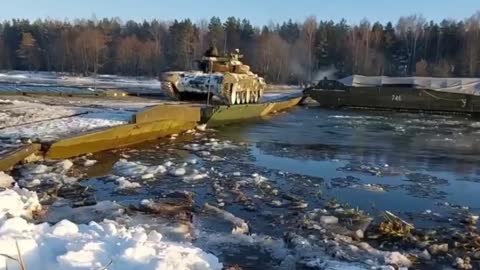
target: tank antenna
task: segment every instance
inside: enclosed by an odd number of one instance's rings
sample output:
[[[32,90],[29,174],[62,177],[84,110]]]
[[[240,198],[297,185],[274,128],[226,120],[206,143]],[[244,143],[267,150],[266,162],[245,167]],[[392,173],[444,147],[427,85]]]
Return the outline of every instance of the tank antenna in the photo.
[[[228,34],[225,30],[224,34],[225,32],[224,41],[224,49],[223,51],[224,55],[227,55],[227,44]]]
[[[210,104],[210,94],[211,88],[212,72],[213,62],[209,57],[209,74],[208,85],[207,102],[207,106],[211,105]]]

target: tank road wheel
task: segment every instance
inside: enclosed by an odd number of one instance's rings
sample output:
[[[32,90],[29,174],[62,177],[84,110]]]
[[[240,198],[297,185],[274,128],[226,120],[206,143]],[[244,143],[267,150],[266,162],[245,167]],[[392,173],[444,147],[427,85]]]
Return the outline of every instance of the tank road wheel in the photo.
[[[242,93],[241,92],[237,92],[237,104],[242,104]]]
[[[233,90],[230,94],[230,104],[232,105],[236,104],[237,100],[236,101],[237,94],[235,90]]]
[[[256,91],[252,91],[250,101],[252,103],[256,103]]]
[[[252,103],[257,103],[257,94],[258,92],[257,91],[253,91],[252,93],[252,97],[251,100],[252,98]]]

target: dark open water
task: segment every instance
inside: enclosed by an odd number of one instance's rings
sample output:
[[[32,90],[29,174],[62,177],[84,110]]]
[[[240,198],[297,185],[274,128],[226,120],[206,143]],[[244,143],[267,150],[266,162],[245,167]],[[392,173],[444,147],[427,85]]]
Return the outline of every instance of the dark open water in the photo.
[[[120,155],[128,155],[130,161],[137,161],[149,165],[159,165],[168,160],[178,164],[193,157],[200,161],[188,168],[209,171],[209,178],[196,182],[186,182],[176,177],[167,175],[144,184],[142,188],[134,192],[115,192],[113,184],[100,177],[86,182],[97,187],[97,199],[111,199],[127,204],[137,204],[141,199],[158,197],[172,190],[185,190],[195,192],[197,205],[201,206],[206,202],[216,204],[222,201],[226,203],[225,209],[248,222],[254,233],[279,239],[287,231],[295,227],[294,220],[301,211],[272,206],[272,201],[281,200],[281,194],[288,194],[302,198],[308,203],[308,209],[321,208],[328,201],[333,200],[363,209],[374,217],[384,210],[389,210],[421,227],[449,226],[447,221],[457,209],[468,207],[476,214],[480,209],[480,171],[478,167],[480,148],[479,140],[480,122],[464,116],[403,113],[384,111],[372,112],[360,110],[328,110],[313,106],[305,106],[260,120],[223,127],[208,133],[207,137],[231,142],[236,148],[226,148],[214,151],[208,156],[203,156],[202,152],[185,149],[185,145],[195,142],[205,144],[204,137],[187,136],[173,141],[162,141],[133,148],[104,154],[105,163],[118,159]],[[215,253],[226,262],[275,269],[276,259],[267,260],[263,253],[260,265],[255,256],[256,249],[238,250],[222,249],[212,244],[207,235],[230,234],[231,224],[220,221],[199,211],[196,215],[197,244]],[[248,183],[240,188],[250,201],[249,205],[240,202],[229,192],[237,182],[251,177],[255,173],[267,177],[268,186]],[[248,253],[253,253],[251,263],[244,263]],[[149,219],[153,226],[158,225],[156,219]],[[219,160],[211,156],[216,156],[225,160]]]

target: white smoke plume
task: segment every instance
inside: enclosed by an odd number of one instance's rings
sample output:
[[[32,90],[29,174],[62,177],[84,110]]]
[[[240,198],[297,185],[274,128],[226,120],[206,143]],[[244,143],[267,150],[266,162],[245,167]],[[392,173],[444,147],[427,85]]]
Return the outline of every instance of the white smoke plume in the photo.
[[[337,70],[333,65],[329,67],[323,68],[315,72],[314,81],[315,82],[317,82],[324,79],[325,77],[328,79],[333,80],[337,79],[336,74]]]

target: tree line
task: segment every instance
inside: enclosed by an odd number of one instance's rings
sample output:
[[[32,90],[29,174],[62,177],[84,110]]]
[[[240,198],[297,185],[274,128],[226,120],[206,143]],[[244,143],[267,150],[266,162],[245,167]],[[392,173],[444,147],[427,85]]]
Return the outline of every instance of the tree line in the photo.
[[[55,20],[41,20],[33,21],[16,19],[0,23],[0,70],[54,71],[88,75],[94,73],[117,74],[137,76],[158,76],[162,71],[193,69],[195,62],[211,45],[215,45],[223,55],[237,48],[241,50],[245,62],[252,66],[252,70],[264,77],[270,83],[304,83],[319,79],[325,70],[333,70],[338,77],[354,74],[401,76],[435,76],[480,77],[480,11],[469,18],[461,21],[445,20],[437,23],[416,15],[401,18],[395,23],[372,23],[365,20],[356,25],[348,25],[345,20],[338,22],[318,20],[312,16],[301,22],[288,21],[261,27],[252,25],[248,20],[231,17],[223,21],[217,17],[195,23],[188,19],[169,22],[155,20],[142,22],[130,21],[123,23],[118,19],[61,21]]]

